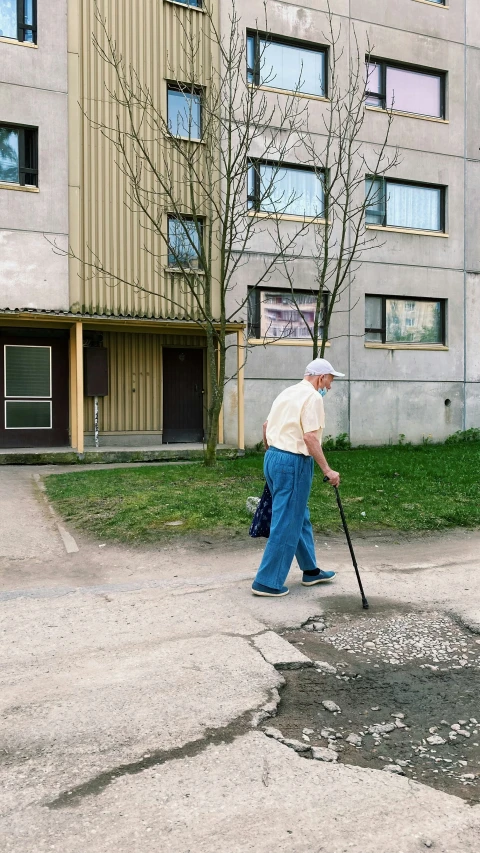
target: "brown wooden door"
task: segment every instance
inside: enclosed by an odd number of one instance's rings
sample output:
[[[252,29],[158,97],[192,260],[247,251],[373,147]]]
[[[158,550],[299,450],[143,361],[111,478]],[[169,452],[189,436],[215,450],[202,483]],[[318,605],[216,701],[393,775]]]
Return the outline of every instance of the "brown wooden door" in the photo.
[[[197,349],[163,348],[163,443],[199,442],[203,440],[204,434],[204,418],[203,409],[204,391],[203,384],[204,380],[203,349]]]
[[[68,332],[59,337],[42,334],[29,336],[4,330],[0,335],[0,448],[68,446],[69,402],[68,373]]]

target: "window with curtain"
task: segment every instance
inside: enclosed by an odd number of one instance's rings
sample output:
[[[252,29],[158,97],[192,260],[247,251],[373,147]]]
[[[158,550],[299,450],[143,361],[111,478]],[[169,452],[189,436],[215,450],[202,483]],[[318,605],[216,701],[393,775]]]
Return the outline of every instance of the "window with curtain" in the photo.
[[[269,163],[255,162],[250,165],[248,175],[248,209],[279,215],[307,217],[316,217],[323,215],[324,205],[324,175],[318,175],[315,170]]]
[[[197,140],[201,139],[201,93],[197,90],[192,91],[178,85],[168,84],[167,99],[168,123],[169,129],[174,136]]]
[[[326,96],[326,49],[283,41],[279,38],[250,32],[247,36],[247,81],[255,85],[271,87],[288,91],[297,91],[308,95]]]
[[[445,344],[445,300],[403,298],[367,295],[365,299],[365,341],[370,342],[387,343],[438,344]]]
[[[5,125],[0,125],[0,182],[12,183],[24,186],[38,186],[38,167],[37,163],[38,157],[38,134],[37,129]]]
[[[421,116],[441,118],[445,118],[445,73],[441,72],[423,70],[410,67],[391,64],[385,61],[371,59],[367,64],[367,83],[366,104],[384,109],[392,109]]]
[[[168,216],[168,267],[185,267],[198,268],[200,248],[202,239],[203,223],[198,220],[196,222],[189,217],[183,218]]]
[[[441,187],[395,181],[381,178],[373,180],[367,177],[366,182],[366,195],[367,199],[366,218],[367,225],[377,225],[436,232],[444,232],[445,206],[445,189]]]
[[[253,288],[249,291],[248,302],[248,333],[250,338],[259,339],[263,338],[310,340],[315,316],[317,293],[306,291],[294,291],[293,295],[288,291],[276,291]],[[323,334],[323,326],[322,319],[327,306],[327,294],[324,294],[322,314],[320,321],[319,340]]]
[[[36,43],[37,28],[36,17],[37,12],[36,5],[36,0],[0,0],[0,36],[6,38],[10,38],[18,41]]]

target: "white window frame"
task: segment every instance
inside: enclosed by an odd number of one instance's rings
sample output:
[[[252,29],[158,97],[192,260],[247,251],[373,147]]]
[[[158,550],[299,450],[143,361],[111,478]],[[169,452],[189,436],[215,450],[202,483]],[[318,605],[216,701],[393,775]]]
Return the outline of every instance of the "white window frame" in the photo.
[[[36,400],[32,398],[11,398],[5,401],[5,409],[4,413],[5,419],[5,430],[52,430],[52,400],[44,399],[40,399]],[[41,427],[26,426],[24,427],[9,427],[7,424],[7,404],[16,402],[35,403],[35,402],[42,403],[48,402],[50,413],[50,421],[49,426]]]

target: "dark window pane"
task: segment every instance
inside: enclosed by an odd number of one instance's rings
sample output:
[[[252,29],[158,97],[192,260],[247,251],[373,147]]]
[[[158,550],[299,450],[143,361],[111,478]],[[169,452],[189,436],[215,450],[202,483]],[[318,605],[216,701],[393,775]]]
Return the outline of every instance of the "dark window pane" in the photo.
[[[393,183],[388,180],[386,193],[387,197],[387,214],[386,225],[391,226],[409,228],[421,230],[441,231],[441,207],[442,197],[440,188],[435,188]]]
[[[51,397],[51,347],[18,346],[5,346],[5,397]]]
[[[0,0],[0,36],[7,38],[17,39],[18,34],[17,25],[17,0]]]
[[[323,96],[325,92],[325,52],[312,50],[298,46],[260,40],[260,84],[291,91],[295,90],[307,94]]]
[[[366,220],[366,224],[383,225],[385,220],[385,188],[384,181],[380,179],[373,180],[366,178],[366,195],[367,199]]]
[[[173,267],[180,265],[194,267],[198,266],[198,258],[200,246],[200,236],[194,222],[195,221],[170,218],[168,222],[168,239],[169,245],[168,262],[168,266]]]
[[[372,106],[383,107],[384,101],[382,90],[381,70],[381,66],[375,63],[367,63],[367,73],[366,92],[368,93],[366,96],[366,104]]]
[[[175,2],[182,3],[180,4],[192,6],[197,8],[201,8],[202,6],[202,0],[175,0]]]
[[[387,67],[386,76],[386,100],[387,106],[398,110],[426,116],[441,117],[442,113],[441,77],[437,75],[432,75],[404,69]]]
[[[6,411],[6,429],[38,429],[42,428],[51,429],[51,401],[33,401],[6,401],[5,407]]]
[[[18,130],[7,127],[0,127],[0,181],[15,183],[19,183],[19,147]]]
[[[382,296],[365,296],[365,329],[373,329],[382,330]]]
[[[201,98],[199,94],[172,89],[168,89],[168,123],[171,133],[177,136],[194,139],[200,139],[201,135]]]
[[[33,26],[34,3],[33,0],[24,0],[24,24],[28,25]]]
[[[386,341],[391,342],[420,343],[443,343],[441,302],[415,300],[415,302],[397,299],[386,299]]]
[[[305,216],[317,216],[322,214],[324,205],[323,195],[323,183],[313,171],[300,169],[280,168],[262,163],[260,167],[260,210],[279,214]]]
[[[249,35],[247,38],[246,50],[247,48],[247,82],[254,83],[255,57],[255,37]]]

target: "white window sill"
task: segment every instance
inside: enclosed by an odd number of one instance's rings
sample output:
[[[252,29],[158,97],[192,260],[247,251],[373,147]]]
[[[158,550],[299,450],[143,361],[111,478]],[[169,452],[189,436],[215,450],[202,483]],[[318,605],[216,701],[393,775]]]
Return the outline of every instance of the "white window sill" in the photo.
[[[273,93],[313,100],[327,103],[331,101],[328,97],[312,94],[279,88],[266,85],[261,85],[257,86],[252,83],[248,83],[249,88]]]
[[[39,188],[31,186],[20,186],[22,185],[6,182],[0,182],[0,189],[4,189],[23,192],[28,192],[39,193]]]
[[[365,105],[365,110],[387,114],[391,112],[394,116],[405,117],[421,120],[447,125],[450,123],[449,120],[431,116],[433,117],[392,109],[394,110],[389,111],[385,109],[371,105]]]
[[[440,9],[448,10],[450,8],[448,5],[444,5],[436,3],[431,0],[414,0],[415,2],[419,2],[429,6],[432,6],[437,8]]]
[[[407,234],[426,236],[438,238],[448,238],[450,234],[443,232],[437,232],[433,231],[404,228],[389,226],[381,226],[368,224],[365,229],[387,232]]]
[[[8,38],[9,37],[0,36],[0,42],[17,46],[26,47],[36,49],[38,49],[38,45],[34,43],[25,41],[20,41],[16,39]]]
[[[438,351],[448,351],[449,347],[445,345],[435,344],[420,344],[398,343],[365,342],[364,345],[365,348],[392,350],[415,350]]]
[[[180,275],[189,274],[194,274],[203,276],[205,274],[203,270],[201,270],[194,268],[190,268],[184,267],[183,269],[180,267],[165,267],[165,273]]]
[[[274,345],[287,346],[291,346],[312,347],[313,343],[311,339],[303,340],[305,339],[274,339],[262,338],[258,339],[254,338],[249,338],[246,344],[253,346],[270,346]],[[326,342],[326,348],[331,346],[330,342]]]
[[[308,223],[327,224],[325,219],[313,216],[302,216],[286,214],[276,214],[273,212],[269,212],[250,210],[246,212],[248,216],[253,217],[274,220],[276,219],[288,221],[292,221]]]

